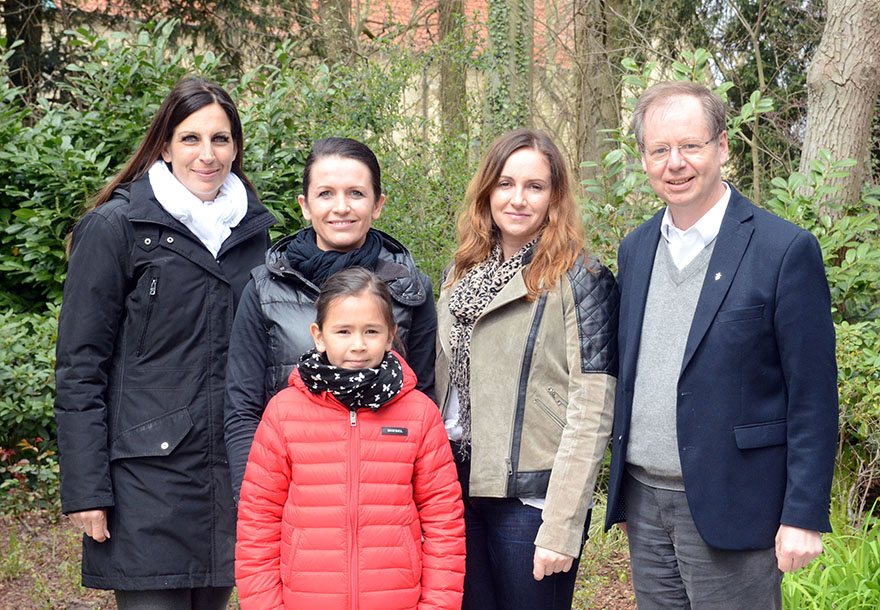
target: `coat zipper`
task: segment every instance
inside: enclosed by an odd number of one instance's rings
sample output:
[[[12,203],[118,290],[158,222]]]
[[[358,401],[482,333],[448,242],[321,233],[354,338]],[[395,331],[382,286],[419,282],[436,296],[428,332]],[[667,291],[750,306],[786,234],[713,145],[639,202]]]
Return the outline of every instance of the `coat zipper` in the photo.
[[[149,324],[151,317],[157,293],[158,280],[158,276],[152,276],[149,291],[149,298],[143,327],[136,351],[136,356],[141,356],[146,338]]]
[[[548,393],[552,396],[558,405],[564,408],[567,408],[567,401],[563,399],[561,395],[552,387],[547,388]]]
[[[349,501],[350,537],[349,546],[350,594],[350,610],[358,610],[358,597],[357,541],[359,502],[358,492],[359,488],[358,474],[359,470],[359,431],[357,427],[357,416],[355,410],[350,410],[349,446]]]
[[[245,226],[239,225],[239,233],[233,234],[232,240],[224,241],[215,259],[219,260],[222,254],[230,250],[239,244],[251,238],[256,235],[261,231],[267,229],[275,224],[278,221],[269,213],[268,217],[261,218],[262,214],[252,220]]]

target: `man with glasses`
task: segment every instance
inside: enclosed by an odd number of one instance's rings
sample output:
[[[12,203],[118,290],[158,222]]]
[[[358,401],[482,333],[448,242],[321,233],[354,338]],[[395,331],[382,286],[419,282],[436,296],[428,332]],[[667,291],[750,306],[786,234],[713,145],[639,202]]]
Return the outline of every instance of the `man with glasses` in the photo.
[[[636,599],[639,609],[781,609],[781,573],[802,568],[823,550],[819,532],[830,531],[829,504],[836,446],[838,408],[834,336],[829,291],[818,241],[809,233],[757,207],[721,178],[721,168],[729,156],[724,103],[718,96],[699,84],[675,82],[654,85],[641,96],[634,111],[633,128],[652,189],[668,205],[622,240],[618,256],[621,297],[619,335],[620,367],[616,400],[606,529],[619,522],[628,533]]]

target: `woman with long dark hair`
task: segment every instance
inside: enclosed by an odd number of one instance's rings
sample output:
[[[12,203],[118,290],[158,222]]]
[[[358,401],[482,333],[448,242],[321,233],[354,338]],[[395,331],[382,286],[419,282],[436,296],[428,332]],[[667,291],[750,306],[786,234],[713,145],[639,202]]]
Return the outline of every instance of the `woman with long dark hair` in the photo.
[[[225,608],[234,584],[235,512],[223,439],[223,401],[228,339],[236,306],[251,269],[262,261],[274,218],[262,205],[242,169],[243,131],[236,107],[224,89],[198,78],[182,80],[163,101],[135,155],[97,196],[95,206],[75,226],[70,243],[70,259],[59,323],[56,369],[57,396],[55,405],[61,464],[61,494],[64,513],[83,531],[83,586],[115,590],[119,609],[217,610]]]

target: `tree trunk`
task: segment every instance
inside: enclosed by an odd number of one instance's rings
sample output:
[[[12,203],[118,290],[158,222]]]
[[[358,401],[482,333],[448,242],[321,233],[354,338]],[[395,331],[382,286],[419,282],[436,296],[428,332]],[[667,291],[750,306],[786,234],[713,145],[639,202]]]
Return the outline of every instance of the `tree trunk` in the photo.
[[[7,38],[10,43],[15,40],[22,40],[23,44],[15,50],[9,61],[10,73],[9,77],[12,83],[25,89],[28,101],[32,102],[36,99],[41,83],[41,42],[44,11],[42,0],[4,0],[3,5],[3,18]]]
[[[807,74],[808,106],[805,135],[799,171],[805,174],[809,172],[810,162],[817,158],[820,150],[829,149],[834,159],[854,158],[859,162],[850,169],[850,176],[835,181],[844,188],[837,194],[847,203],[858,202],[865,175],[865,166],[869,161],[870,129],[880,90],[880,3],[876,0],[828,0],[828,15],[822,39]],[[825,202],[820,202],[824,213],[830,212],[824,206]]]
[[[445,0],[438,3],[439,37],[447,47],[447,51],[443,54],[440,64],[440,106],[444,140],[465,132],[466,76],[466,64],[461,59],[464,17],[464,0]]]
[[[623,55],[616,47],[616,42],[622,39],[623,27],[611,9],[614,4],[621,5],[620,1],[586,0],[575,0],[575,35],[576,93],[578,100],[575,108],[576,114],[575,143],[578,162],[590,161],[600,163],[603,156],[614,147],[614,143],[606,141],[609,135],[601,130],[614,128],[620,124],[620,111],[619,94],[620,78],[618,66]],[[598,173],[597,168],[580,168],[580,179],[594,178]]]
[[[439,36],[444,45],[445,49],[440,59],[440,88],[439,95],[441,122],[441,135],[443,142],[441,149],[443,155],[442,164],[445,171],[452,171],[453,167],[461,160],[464,141],[460,136],[467,133],[467,121],[466,116],[467,94],[466,84],[467,74],[467,63],[462,59],[464,34],[464,0],[445,0],[438,2]]]
[[[489,47],[493,65],[486,72],[486,83],[488,106],[487,119],[489,135],[496,135],[518,127],[531,125],[534,0],[488,0]]]
[[[355,50],[355,41],[351,23],[351,0],[318,0],[318,17],[327,58],[332,62],[344,62],[350,59]]]

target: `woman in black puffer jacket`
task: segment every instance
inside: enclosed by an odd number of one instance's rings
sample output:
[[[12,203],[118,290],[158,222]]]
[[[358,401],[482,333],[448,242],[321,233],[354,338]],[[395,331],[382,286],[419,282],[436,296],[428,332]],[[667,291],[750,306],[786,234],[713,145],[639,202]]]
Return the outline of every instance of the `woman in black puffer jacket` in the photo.
[[[269,399],[286,386],[288,377],[302,354],[314,346],[309,327],[315,319],[314,302],[325,279],[345,267],[359,266],[372,270],[389,286],[400,344],[395,347],[402,352],[419,379],[416,387],[433,398],[436,316],[430,279],[419,271],[407,249],[391,237],[371,227],[371,222],[379,217],[384,202],[378,160],[367,146],[350,138],[331,138],[315,141],[304,166],[303,194],[298,198],[305,218],[312,226],[279,241],[268,251],[265,264],[254,270],[243,294],[232,332],[228,365],[225,436],[236,499],[239,493],[253,437]]]
[[[115,590],[119,609],[218,610],[225,607],[234,585],[235,511],[223,437],[224,382],[228,341],[236,306],[251,269],[262,261],[269,242],[267,229],[275,219],[261,204],[242,170],[242,126],[232,100],[221,88],[196,78],[180,82],[163,102],[142,144],[123,170],[99,193],[96,206],[75,226],[59,324],[56,370],[57,394],[55,408],[59,439],[63,511],[83,530],[83,585]]]

